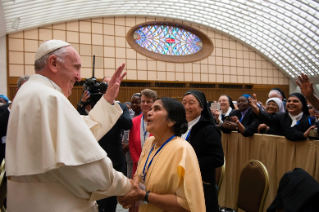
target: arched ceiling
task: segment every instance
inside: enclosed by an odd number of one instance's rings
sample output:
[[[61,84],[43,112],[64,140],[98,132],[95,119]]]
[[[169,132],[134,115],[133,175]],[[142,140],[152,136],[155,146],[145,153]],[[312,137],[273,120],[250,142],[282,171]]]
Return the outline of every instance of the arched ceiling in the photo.
[[[6,24],[6,33],[11,33],[17,31],[54,23],[78,19],[108,16],[140,16],[163,17],[178,19],[200,24],[222,32],[246,44],[256,50],[267,58],[289,77],[294,78],[302,72],[312,76],[319,76],[319,2],[310,0],[168,0],[170,1],[162,0],[1,0]]]

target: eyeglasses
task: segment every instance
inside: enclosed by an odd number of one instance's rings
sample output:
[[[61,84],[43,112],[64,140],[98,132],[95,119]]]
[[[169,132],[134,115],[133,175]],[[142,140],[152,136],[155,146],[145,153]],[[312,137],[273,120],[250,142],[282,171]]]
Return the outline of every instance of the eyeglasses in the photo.
[[[141,101],[142,104],[152,104],[154,102],[152,101]]]

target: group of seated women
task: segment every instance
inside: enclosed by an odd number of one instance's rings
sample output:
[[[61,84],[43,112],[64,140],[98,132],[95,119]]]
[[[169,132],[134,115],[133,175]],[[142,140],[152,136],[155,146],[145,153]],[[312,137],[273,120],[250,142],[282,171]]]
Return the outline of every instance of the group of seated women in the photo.
[[[277,88],[269,93],[269,97],[264,108],[261,104],[257,102],[257,98],[255,94],[252,96],[245,94],[239,97],[237,103],[238,110],[234,109],[234,106],[230,97],[225,95],[221,95],[218,101],[220,104],[220,110],[211,111],[213,112],[215,118],[215,122],[219,129],[225,133],[228,133],[232,131],[237,131],[246,137],[254,135],[256,133],[268,134],[284,136],[289,140],[294,141],[304,140],[308,138],[310,130],[316,128],[315,118],[310,116],[308,109],[306,97],[299,93],[294,93],[290,94],[287,101],[284,101],[279,97],[282,96],[282,91]],[[278,92],[279,96],[275,97],[271,97],[273,92],[274,91]]]

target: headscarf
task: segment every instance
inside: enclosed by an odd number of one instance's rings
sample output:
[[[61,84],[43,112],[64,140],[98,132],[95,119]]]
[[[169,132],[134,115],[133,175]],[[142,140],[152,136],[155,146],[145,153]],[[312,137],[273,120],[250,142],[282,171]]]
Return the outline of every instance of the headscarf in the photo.
[[[272,88],[270,92],[272,91],[276,91],[279,92],[283,99],[282,101],[285,102],[286,100],[286,98],[284,92],[279,88],[275,87],[273,88]]]
[[[7,103],[9,102],[9,98],[8,97],[4,95],[0,95],[0,98],[4,99]]]
[[[230,97],[227,95],[224,94],[220,96],[226,96],[228,98],[229,104],[232,109],[235,109],[233,102],[231,98],[232,97]]]
[[[293,93],[289,95],[289,97],[293,96],[296,97],[301,101],[302,105],[302,110],[305,115],[310,115],[308,109],[307,105],[307,101],[304,95],[303,95],[299,93]]]
[[[213,117],[211,112],[209,108],[207,103],[206,102],[206,98],[204,93],[200,91],[196,90],[190,90],[186,92],[183,97],[189,94],[191,94],[199,101],[200,105],[203,110],[202,110],[201,114],[205,119],[209,120],[215,125]]]
[[[266,104],[271,101],[274,101],[277,105],[279,109],[279,112],[286,112],[282,101],[281,99],[275,97],[273,98],[269,98],[266,102]]]

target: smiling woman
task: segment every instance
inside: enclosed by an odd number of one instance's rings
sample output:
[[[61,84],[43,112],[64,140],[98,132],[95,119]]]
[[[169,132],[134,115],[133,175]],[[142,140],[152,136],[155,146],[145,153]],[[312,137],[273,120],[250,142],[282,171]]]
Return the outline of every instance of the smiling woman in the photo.
[[[272,129],[276,129],[279,135],[284,135],[289,140],[293,141],[304,140],[308,138],[310,129],[315,128],[311,125],[311,121],[309,118],[309,111],[308,111],[306,98],[300,93],[293,93],[289,95],[289,97],[286,106],[287,112],[278,112],[274,114],[270,114],[263,111],[258,108],[256,104],[256,100],[250,99],[250,104],[253,111],[256,114],[259,121],[266,124]]]
[[[181,136],[191,144],[195,151],[198,159],[203,182],[206,210],[210,212],[218,212],[218,202],[215,184],[215,168],[222,166],[224,162],[224,157],[221,142],[220,132],[215,125],[213,117],[207,104],[205,94],[197,90],[189,90],[184,95],[182,103],[186,111],[186,118],[188,122],[188,131]]]

